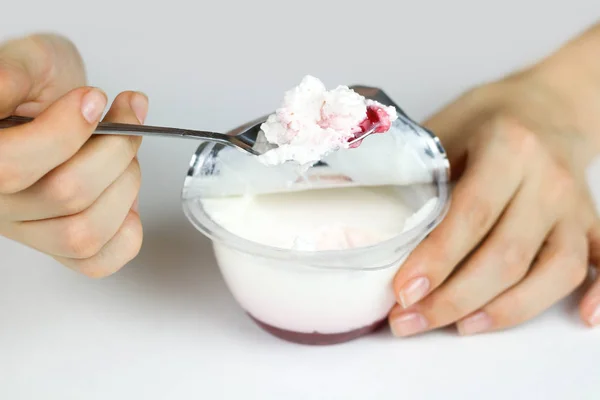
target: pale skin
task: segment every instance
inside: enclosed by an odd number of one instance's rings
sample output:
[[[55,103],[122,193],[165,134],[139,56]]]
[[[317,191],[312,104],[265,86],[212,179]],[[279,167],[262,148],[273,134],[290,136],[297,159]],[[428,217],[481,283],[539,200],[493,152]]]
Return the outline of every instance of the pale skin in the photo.
[[[585,178],[585,171],[592,160],[600,154],[600,112],[600,25],[597,25],[533,67],[496,82],[479,87],[467,93],[423,123],[439,136],[448,152],[456,184],[450,209],[445,219],[414,251],[396,275],[393,285],[398,302],[388,317],[392,330],[397,336],[408,336],[455,324],[462,335],[495,331],[515,326],[536,316],[580,286],[588,274],[588,265],[600,263],[600,224]],[[600,324],[600,279],[596,279],[579,305],[581,317],[589,326]]]
[[[19,127],[2,130],[0,134],[0,234],[50,255],[64,265],[92,277],[104,277],[118,270],[138,254],[142,241],[142,227],[136,203],[141,181],[140,168],[136,158],[142,139],[135,137],[91,136],[107,105],[107,96],[99,89],[86,86],[86,77],[82,60],[74,46],[64,38],[52,35],[36,35],[3,43],[0,48],[0,118],[12,115],[36,117],[33,122]],[[124,92],[117,96],[105,117],[107,121],[142,124],[148,111],[148,99],[142,93]]]
[[[585,168],[600,152],[600,61],[600,24],[566,45],[562,49],[529,69],[470,91],[423,123],[441,138],[447,150],[456,184],[449,213],[439,226],[419,245],[400,269],[392,283],[398,300],[388,319],[395,335],[408,336],[455,324],[463,335],[506,329],[533,318],[578,288],[588,275],[588,265],[600,263],[600,223],[585,181]],[[90,136],[108,102],[102,90],[86,86],[83,64],[74,46],[63,37],[38,35],[1,44],[0,51],[0,118],[10,115],[37,116],[33,123],[0,132],[0,234],[52,256],[62,264],[91,277],[104,277],[117,271],[137,255],[142,244],[142,228],[136,205],[141,173],[136,158],[141,139],[130,137]],[[143,123],[148,111],[148,98],[139,92],[123,92],[116,98],[104,119],[117,122]],[[600,324],[600,278],[590,286],[580,304],[581,319],[590,326]]]

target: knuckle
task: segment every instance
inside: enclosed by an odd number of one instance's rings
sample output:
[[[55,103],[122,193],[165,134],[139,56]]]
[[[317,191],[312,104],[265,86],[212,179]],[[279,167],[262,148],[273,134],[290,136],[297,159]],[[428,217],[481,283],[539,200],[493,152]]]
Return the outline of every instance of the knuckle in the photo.
[[[131,214],[123,225],[118,236],[114,238],[120,242],[118,244],[119,252],[117,256],[109,260],[105,260],[105,263],[100,265],[93,265],[93,268],[88,268],[82,271],[86,276],[94,278],[102,278],[107,277],[115,273],[121,269],[137,256],[140,252],[143,240],[143,233],[141,223],[139,219],[131,216]]]
[[[469,196],[465,196],[467,200],[463,203],[464,211],[459,214],[466,216],[465,222],[467,223],[469,231],[474,232],[479,232],[488,228],[493,223],[495,212],[494,214],[494,209],[490,201],[484,199],[479,195],[474,193]]]
[[[534,132],[527,128],[515,118],[508,114],[503,113],[496,116],[493,122],[493,127],[490,132],[494,139],[503,143],[513,156],[518,156],[522,158],[531,156],[539,150],[540,146],[538,137]]]
[[[502,282],[514,283],[519,281],[526,275],[532,260],[532,254],[523,243],[517,240],[504,241],[499,247],[497,254],[501,255],[500,277]]]
[[[103,245],[101,238],[97,231],[86,217],[82,215],[69,218],[64,227],[62,240],[65,251],[70,257],[78,259],[87,259],[92,257],[99,252]]]
[[[574,177],[568,169],[560,165],[555,165],[550,172],[548,176],[549,188],[546,197],[551,203],[563,202],[566,194],[573,194],[576,189],[576,183]]]
[[[122,229],[122,238],[124,251],[123,254],[123,259],[124,263],[123,265],[135,258],[139,253],[141,249],[143,241],[143,229],[139,217],[130,214],[126,223]]]
[[[48,176],[47,189],[49,193],[49,201],[64,215],[71,215],[76,214],[86,209],[91,203],[88,194],[87,185],[84,179],[79,178],[75,173],[63,172]]]

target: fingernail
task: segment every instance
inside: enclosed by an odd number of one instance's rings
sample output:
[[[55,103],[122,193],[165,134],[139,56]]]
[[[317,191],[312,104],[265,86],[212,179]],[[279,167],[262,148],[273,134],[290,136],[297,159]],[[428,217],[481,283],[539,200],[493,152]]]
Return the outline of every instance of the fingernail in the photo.
[[[412,335],[423,331],[427,329],[428,323],[424,316],[419,313],[406,313],[394,318],[390,321],[390,327],[394,336],[400,337]]]
[[[402,287],[399,292],[399,299],[401,304],[403,308],[407,308],[422,299],[427,293],[430,287],[430,283],[428,279],[424,277],[420,277],[411,280]]]
[[[140,92],[135,92],[131,97],[130,102],[130,106],[134,112],[140,124],[143,124],[147,116],[149,103],[148,97],[144,93]]]
[[[96,89],[91,89],[88,93],[83,96],[82,102],[81,111],[84,118],[88,123],[93,124],[97,122],[100,118],[107,104],[107,98],[100,90]]]
[[[590,325],[595,326],[600,325],[600,304],[596,306],[596,308],[590,317],[589,320]]]
[[[457,327],[459,334],[464,335],[470,335],[484,332],[488,330],[492,327],[492,319],[486,312],[480,311],[462,320],[457,323]]]

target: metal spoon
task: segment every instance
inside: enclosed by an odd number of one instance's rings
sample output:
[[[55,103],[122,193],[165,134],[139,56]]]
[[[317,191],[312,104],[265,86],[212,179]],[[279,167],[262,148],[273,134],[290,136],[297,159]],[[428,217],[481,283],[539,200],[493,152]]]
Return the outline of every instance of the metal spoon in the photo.
[[[94,134],[102,134],[123,135],[146,136],[172,137],[203,140],[215,142],[234,147],[244,152],[257,156],[261,155],[277,147],[267,141],[260,127],[264,121],[263,120],[235,135],[229,135],[221,133],[176,128],[162,127],[106,122],[100,122],[94,132]],[[32,121],[34,118],[12,116],[5,119],[0,120],[0,129],[15,127]],[[349,142],[350,145],[363,139],[374,132],[377,126],[373,126],[369,131]]]

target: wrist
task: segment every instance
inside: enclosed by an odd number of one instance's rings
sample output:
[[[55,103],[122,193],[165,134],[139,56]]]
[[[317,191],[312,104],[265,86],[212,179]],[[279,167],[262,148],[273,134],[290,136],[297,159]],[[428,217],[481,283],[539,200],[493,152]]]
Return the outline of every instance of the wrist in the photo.
[[[532,81],[547,88],[556,98],[560,98],[560,102],[573,130],[587,138],[596,155],[600,153],[600,57],[596,56],[600,53],[600,23],[569,42],[532,68],[531,73]]]

